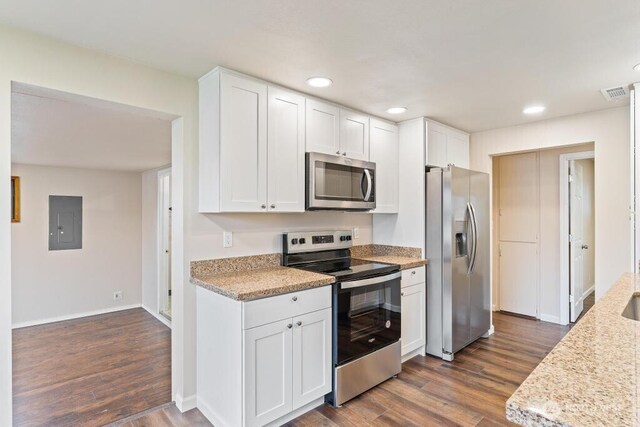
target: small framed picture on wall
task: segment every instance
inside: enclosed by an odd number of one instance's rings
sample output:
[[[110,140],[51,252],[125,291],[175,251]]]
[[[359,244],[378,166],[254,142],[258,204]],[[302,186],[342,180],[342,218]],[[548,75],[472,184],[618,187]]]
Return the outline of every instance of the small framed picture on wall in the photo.
[[[12,223],[20,222],[20,178],[16,176],[11,176],[11,219]]]

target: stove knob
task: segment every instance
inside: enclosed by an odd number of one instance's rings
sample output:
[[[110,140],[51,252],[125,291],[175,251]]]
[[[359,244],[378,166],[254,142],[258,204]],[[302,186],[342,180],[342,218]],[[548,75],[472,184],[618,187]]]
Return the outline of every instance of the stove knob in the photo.
[[[300,238],[299,241],[300,244],[304,244],[306,243],[306,239],[304,238]]]
[[[347,236],[340,236],[340,241],[345,241],[347,240]]]
[[[298,244],[298,240],[299,239],[295,238],[291,240],[291,244],[294,245]]]
[[[352,240],[352,236],[348,235],[350,236],[346,236],[346,240],[348,241],[351,241]]]

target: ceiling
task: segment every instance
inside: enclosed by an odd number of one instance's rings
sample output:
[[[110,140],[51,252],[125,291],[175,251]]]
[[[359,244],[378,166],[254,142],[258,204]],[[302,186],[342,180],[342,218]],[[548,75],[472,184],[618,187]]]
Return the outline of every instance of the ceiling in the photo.
[[[397,121],[424,115],[471,132],[622,105],[605,101],[599,89],[640,81],[640,72],[631,70],[640,60],[640,0],[482,0],[404,0],[397,2],[385,0],[182,0],[113,0],[100,2],[81,0],[3,0],[0,4],[0,22],[134,60],[172,72],[197,77],[219,64]],[[335,84],[328,89],[311,89],[304,84],[306,78],[317,75],[330,76]],[[531,117],[522,115],[523,107],[539,103],[548,106],[544,113]],[[386,114],[386,108],[399,105],[410,109],[399,117]]]
[[[14,85],[12,96],[12,162],[23,164],[139,172],[171,164],[171,122],[155,113],[107,102],[25,85]]]

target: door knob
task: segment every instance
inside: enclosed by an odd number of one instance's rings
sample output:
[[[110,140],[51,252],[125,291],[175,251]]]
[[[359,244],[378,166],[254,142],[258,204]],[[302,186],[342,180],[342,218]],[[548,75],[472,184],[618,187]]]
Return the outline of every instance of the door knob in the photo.
[[[588,245],[584,244],[583,243],[582,248],[583,250],[587,250],[588,249]]]

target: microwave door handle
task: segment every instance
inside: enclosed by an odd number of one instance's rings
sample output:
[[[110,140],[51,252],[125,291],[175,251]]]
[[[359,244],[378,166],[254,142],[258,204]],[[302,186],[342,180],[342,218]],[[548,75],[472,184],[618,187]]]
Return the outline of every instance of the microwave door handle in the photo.
[[[366,192],[364,195],[364,202],[368,202],[371,196],[372,188],[372,178],[369,169],[364,169],[364,175],[362,176],[366,177],[367,181],[367,187]]]

